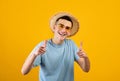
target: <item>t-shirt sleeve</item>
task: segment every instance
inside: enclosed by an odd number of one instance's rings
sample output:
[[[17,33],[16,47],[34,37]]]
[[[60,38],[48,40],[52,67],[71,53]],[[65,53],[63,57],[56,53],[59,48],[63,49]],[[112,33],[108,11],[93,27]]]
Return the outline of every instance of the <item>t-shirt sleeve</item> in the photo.
[[[73,50],[74,56],[74,60],[76,61],[80,58],[77,53],[79,50],[79,49],[76,44],[72,41]]]
[[[38,55],[35,59],[33,63],[33,67],[35,67],[41,64],[41,55]],[[41,46],[43,42],[39,43],[32,51],[31,54],[35,54],[33,53]]]
[[[33,66],[34,67],[35,67],[39,65],[40,65],[41,61],[41,55],[39,55],[39,57],[38,55],[34,61]]]

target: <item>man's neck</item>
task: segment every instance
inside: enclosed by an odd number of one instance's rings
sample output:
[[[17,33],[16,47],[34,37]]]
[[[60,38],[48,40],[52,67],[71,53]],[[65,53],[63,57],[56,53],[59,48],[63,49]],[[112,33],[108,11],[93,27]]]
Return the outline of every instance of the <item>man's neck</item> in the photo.
[[[64,40],[60,40],[54,37],[53,39],[52,37],[52,42],[58,45],[62,44]]]

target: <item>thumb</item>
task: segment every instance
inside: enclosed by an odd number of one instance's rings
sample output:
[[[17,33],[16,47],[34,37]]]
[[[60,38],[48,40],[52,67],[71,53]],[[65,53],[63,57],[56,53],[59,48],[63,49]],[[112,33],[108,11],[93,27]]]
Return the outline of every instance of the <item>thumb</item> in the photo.
[[[83,42],[80,42],[80,47],[78,48],[82,50]]]
[[[43,44],[43,47],[46,47],[47,41],[46,39]]]

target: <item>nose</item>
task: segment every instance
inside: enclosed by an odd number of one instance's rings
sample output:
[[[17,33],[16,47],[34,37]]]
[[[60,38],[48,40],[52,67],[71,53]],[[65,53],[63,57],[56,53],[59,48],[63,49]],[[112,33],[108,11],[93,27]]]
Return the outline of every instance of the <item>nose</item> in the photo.
[[[61,31],[63,32],[67,32],[66,28],[64,26],[64,29],[63,27]]]

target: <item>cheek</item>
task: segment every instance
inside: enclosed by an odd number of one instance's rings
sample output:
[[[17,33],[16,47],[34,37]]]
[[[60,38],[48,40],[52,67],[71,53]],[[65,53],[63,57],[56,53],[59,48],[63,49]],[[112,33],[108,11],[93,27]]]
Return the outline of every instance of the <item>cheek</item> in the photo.
[[[54,32],[58,32],[58,29],[54,29]]]
[[[71,31],[67,32],[69,34],[67,35],[71,35]]]
[[[56,31],[58,29],[57,25],[55,25],[54,28]]]
[[[55,35],[56,34],[60,31],[56,28],[54,30]]]

